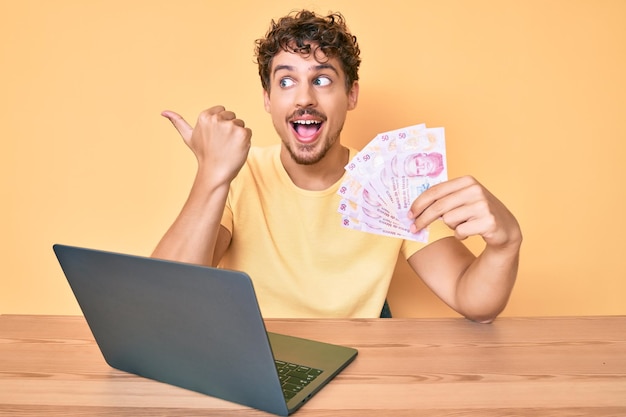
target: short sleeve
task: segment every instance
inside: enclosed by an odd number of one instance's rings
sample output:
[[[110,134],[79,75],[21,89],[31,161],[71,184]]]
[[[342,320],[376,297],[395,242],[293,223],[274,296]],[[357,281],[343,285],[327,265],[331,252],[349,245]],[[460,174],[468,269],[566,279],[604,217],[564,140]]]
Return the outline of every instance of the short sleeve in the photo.
[[[233,229],[233,214],[231,204],[232,186],[231,184],[231,189],[228,196],[227,200],[221,219],[220,224],[224,227],[230,232],[232,237]]]

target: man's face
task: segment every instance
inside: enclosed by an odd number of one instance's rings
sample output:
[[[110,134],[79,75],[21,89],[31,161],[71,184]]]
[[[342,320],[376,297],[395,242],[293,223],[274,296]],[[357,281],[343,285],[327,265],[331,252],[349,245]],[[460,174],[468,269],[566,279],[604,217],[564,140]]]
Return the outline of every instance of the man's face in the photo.
[[[316,61],[312,53],[304,56],[297,53],[281,51],[273,59],[270,78],[271,93],[264,92],[265,108],[271,115],[274,126],[282,141],[285,149],[297,164],[311,165],[319,162],[332,147],[339,146],[339,137],[348,111],[355,108],[358,96],[358,84],[355,82],[351,90],[346,93],[345,84],[345,75],[338,60],[334,58],[328,60],[322,59],[322,63]]]

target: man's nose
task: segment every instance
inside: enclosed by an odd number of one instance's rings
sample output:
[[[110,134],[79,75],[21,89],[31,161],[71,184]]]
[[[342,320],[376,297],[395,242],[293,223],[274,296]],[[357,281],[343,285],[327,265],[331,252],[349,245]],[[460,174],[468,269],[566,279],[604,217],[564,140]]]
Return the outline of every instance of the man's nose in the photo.
[[[315,91],[311,85],[300,85],[297,91],[296,98],[296,106],[303,108],[316,106],[317,102],[315,95]]]

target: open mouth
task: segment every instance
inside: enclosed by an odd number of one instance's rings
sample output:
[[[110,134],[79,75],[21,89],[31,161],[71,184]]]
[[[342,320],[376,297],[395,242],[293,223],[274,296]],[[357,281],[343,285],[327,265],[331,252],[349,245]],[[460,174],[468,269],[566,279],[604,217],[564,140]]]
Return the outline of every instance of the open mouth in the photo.
[[[292,129],[296,134],[299,140],[303,142],[311,142],[315,140],[317,136],[321,129],[323,122],[320,120],[302,119],[300,120],[295,120],[291,122]]]

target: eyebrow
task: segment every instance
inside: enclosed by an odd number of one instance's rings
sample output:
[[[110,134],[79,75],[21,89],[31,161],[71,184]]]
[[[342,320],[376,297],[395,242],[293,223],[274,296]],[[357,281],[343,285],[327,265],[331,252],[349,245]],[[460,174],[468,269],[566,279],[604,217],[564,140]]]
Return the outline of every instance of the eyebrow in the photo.
[[[335,74],[339,75],[339,73],[335,67],[331,64],[326,63],[322,63],[309,68],[318,71],[325,69],[329,69],[332,70]],[[290,65],[278,65],[274,68],[273,75],[275,75],[278,71],[282,70],[291,71],[295,71],[295,67]]]

